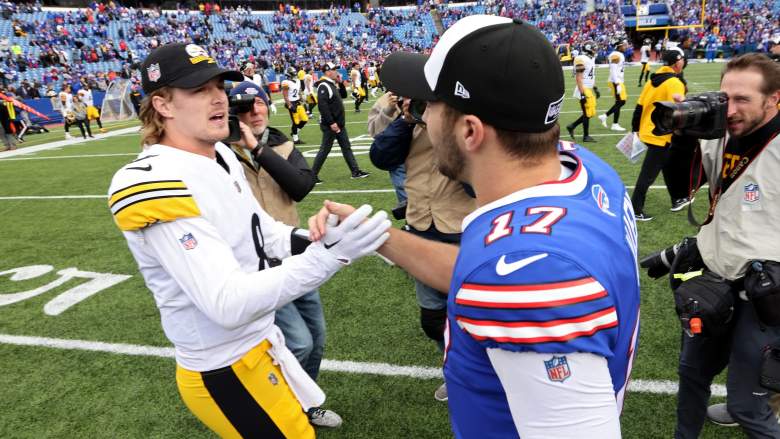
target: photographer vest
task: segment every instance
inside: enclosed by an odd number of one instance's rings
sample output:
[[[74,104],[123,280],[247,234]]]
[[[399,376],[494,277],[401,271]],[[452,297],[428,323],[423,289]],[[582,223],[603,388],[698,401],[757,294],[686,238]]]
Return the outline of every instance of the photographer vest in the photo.
[[[295,202],[289,196],[276,182],[270,174],[263,168],[257,169],[252,165],[254,161],[249,157],[249,153],[246,149],[239,146],[231,147],[241,158],[241,163],[253,194],[261,206],[272,218],[285,224],[297,227],[300,221]],[[274,146],[266,146],[286,159],[290,156],[294,148],[292,141],[288,141]]]
[[[730,280],[734,280],[744,275],[747,264],[752,260],[765,260],[780,261],[780,237],[777,220],[780,216],[780,165],[780,136],[775,136],[725,192],[721,193],[714,210],[714,216],[710,223],[702,226],[697,236],[698,246],[706,266],[716,273]],[[710,182],[720,181],[719,175],[723,170],[725,144],[717,139],[701,141],[703,167]],[[717,192],[717,186],[710,184],[710,197],[714,197]],[[772,121],[777,123],[779,115]]]
[[[406,222],[416,230],[425,231],[434,223],[438,232],[447,233],[461,233],[462,219],[477,208],[475,200],[467,195],[461,183],[450,179],[439,172],[436,166],[433,154],[433,147],[425,129],[418,125],[414,127],[410,150],[405,163],[406,169],[406,177],[405,188],[408,198],[408,204],[406,214]]]

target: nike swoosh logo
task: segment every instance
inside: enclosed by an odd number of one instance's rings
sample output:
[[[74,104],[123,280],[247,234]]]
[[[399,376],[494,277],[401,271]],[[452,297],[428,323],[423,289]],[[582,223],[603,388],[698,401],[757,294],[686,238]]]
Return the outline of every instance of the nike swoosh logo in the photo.
[[[327,244],[323,242],[323,247],[324,245],[325,249],[329,249],[331,248],[340,242],[340,240],[331,244]]]
[[[503,255],[498,262],[496,266],[496,273],[501,276],[505,276],[514,272],[532,263],[544,258],[549,255],[546,253],[536,255],[532,256],[510,263],[506,263],[506,255]]]
[[[146,167],[129,167],[125,169],[132,170],[151,171],[152,167],[151,165],[147,165]]]

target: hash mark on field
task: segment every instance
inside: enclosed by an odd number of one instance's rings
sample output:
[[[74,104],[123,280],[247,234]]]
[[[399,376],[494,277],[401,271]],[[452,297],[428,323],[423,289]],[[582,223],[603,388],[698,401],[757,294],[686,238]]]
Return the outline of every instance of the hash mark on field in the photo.
[[[149,346],[54,338],[0,334],[0,343],[21,346],[30,346],[69,350],[78,350],[137,356],[165,358],[174,358],[174,349],[170,347]],[[326,371],[387,376],[400,376],[421,379],[442,379],[442,373],[440,368],[420,366],[404,366],[385,363],[375,363],[333,360],[325,360],[322,363],[321,369]],[[667,380],[640,380],[636,379],[629,382],[629,391],[635,392],[672,395],[677,394],[677,383]],[[725,385],[714,384],[711,389],[714,396],[726,396]]]

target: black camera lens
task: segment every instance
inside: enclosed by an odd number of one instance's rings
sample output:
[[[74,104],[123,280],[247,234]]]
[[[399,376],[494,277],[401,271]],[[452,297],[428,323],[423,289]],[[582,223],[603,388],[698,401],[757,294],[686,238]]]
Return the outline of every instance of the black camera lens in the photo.
[[[688,96],[686,101],[678,103],[665,101],[654,103],[655,107],[651,117],[654,127],[653,134],[657,136],[669,134],[679,130],[682,134],[703,139],[715,139],[723,137],[725,133],[728,101],[724,92],[707,92]]]
[[[245,113],[252,111],[256,99],[254,95],[240,94],[229,97],[229,106],[231,110],[234,114],[238,114]]]

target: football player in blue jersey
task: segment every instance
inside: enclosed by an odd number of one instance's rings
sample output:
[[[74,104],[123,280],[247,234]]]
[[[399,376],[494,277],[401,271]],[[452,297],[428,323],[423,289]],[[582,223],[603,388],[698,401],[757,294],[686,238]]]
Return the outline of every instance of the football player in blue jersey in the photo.
[[[639,284],[636,259],[637,241],[635,219],[624,186],[614,170],[592,153],[569,142],[559,141],[558,118],[564,95],[564,78],[554,50],[541,31],[518,19],[479,15],[463,18],[445,32],[429,56],[409,53],[392,53],[382,67],[384,85],[395,94],[428,101],[425,119],[440,172],[473,185],[479,208],[464,219],[461,247],[427,241],[395,229],[379,252],[425,283],[448,294],[444,373],[449,395],[450,420],[455,438],[620,438],[619,417],[638,338],[639,310]],[[312,239],[322,238],[330,214],[343,216],[354,210],[351,206],[330,202],[309,222]],[[516,78],[524,78],[523,86],[516,85]]]

